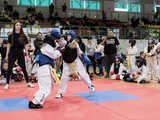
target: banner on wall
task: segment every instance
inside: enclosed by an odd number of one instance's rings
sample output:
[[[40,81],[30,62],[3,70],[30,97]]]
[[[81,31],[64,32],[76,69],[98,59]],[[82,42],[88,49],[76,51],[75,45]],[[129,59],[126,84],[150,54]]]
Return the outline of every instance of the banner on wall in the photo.
[[[156,29],[160,29],[160,25],[149,25],[146,27]]]
[[[25,27],[27,28],[23,28],[23,30],[25,34],[26,35],[31,37],[35,37],[38,32],[40,32],[45,35],[46,34],[54,28],[43,28],[29,27]],[[12,32],[13,31],[13,27],[8,28],[8,27],[4,28],[1,28],[0,31],[0,37],[8,37],[7,34],[8,32]],[[60,28],[56,28],[59,32],[60,32]]]

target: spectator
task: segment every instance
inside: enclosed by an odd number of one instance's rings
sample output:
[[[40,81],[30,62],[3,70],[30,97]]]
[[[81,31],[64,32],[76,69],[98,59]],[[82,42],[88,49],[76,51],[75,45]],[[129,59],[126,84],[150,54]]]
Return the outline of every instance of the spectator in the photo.
[[[106,68],[106,74],[105,78],[108,78],[109,76],[110,69],[112,64],[114,61],[115,57],[118,51],[118,54],[120,54],[120,47],[118,39],[115,37],[114,38],[114,33],[111,31],[109,31],[108,34],[108,38],[103,40],[105,41],[105,43],[104,47],[104,51],[105,57],[104,56]]]
[[[103,35],[101,41],[97,41],[97,45],[98,44],[96,48],[95,49],[95,53],[94,54],[97,64],[97,65],[99,69],[99,73],[96,75],[101,76],[103,76],[104,75],[103,68],[104,54],[104,39],[106,39],[105,35],[104,37]]]
[[[28,78],[28,74],[26,70],[25,62],[24,51],[23,53],[24,47],[27,43],[27,39],[23,31],[23,30],[22,26],[20,22],[16,22],[14,25],[12,34],[8,37],[8,42],[7,47],[6,58],[4,59],[8,60],[8,65],[7,80],[7,84],[5,85],[5,89],[8,89],[9,87],[9,83],[12,72],[13,66],[16,60],[18,60],[18,65],[21,67],[25,77],[25,79],[27,83],[28,87],[33,87],[33,86],[30,82]]]
[[[129,44],[127,52],[127,56],[128,70],[130,73],[134,73],[136,71],[136,67],[135,62],[136,64],[136,60],[137,50],[138,52],[136,45],[136,40],[129,40]]]
[[[4,76],[2,77],[6,79],[7,77],[8,66],[8,62],[6,61],[4,61],[4,63],[2,67],[2,72],[1,75]]]
[[[31,16],[30,18],[29,16],[29,22],[32,26],[35,22],[35,16]]]
[[[43,44],[42,35],[41,31],[40,33],[39,31],[37,34],[36,40],[34,40],[34,45],[35,49],[34,54],[35,56],[39,54],[40,52],[41,45]]]
[[[37,20],[42,20],[43,22],[44,18],[44,17],[41,11],[39,11],[37,15]]]
[[[93,66],[93,70],[94,74],[98,74],[96,72],[96,65],[94,57],[95,47],[93,43],[92,38],[89,38],[86,45],[86,52],[89,59],[91,60],[91,64]],[[88,65],[86,67],[87,69],[87,73],[91,73],[89,71],[89,66],[91,65]]]
[[[52,2],[49,6],[49,16],[52,17],[52,15],[54,12],[54,3]]]
[[[102,19],[105,20],[106,20],[106,14],[103,9],[102,14]]]
[[[5,12],[8,11],[8,2],[5,0],[4,0],[3,4],[4,2],[4,8]]]
[[[14,20],[15,19],[18,19],[19,17],[19,12],[16,10],[15,10],[12,15],[13,15]]]
[[[5,59],[6,55],[7,48],[7,44],[8,44],[7,40],[3,40],[2,45],[2,47],[0,47],[1,61],[1,75],[3,73],[2,70]]]
[[[62,6],[62,10],[65,14],[66,13],[67,7],[65,2],[64,5]]]
[[[85,45],[82,41],[81,37],[79,36],[75,38],[77,39],[76,40],[79,45],[80,49],[84,52],[82,53],[85,53]]]

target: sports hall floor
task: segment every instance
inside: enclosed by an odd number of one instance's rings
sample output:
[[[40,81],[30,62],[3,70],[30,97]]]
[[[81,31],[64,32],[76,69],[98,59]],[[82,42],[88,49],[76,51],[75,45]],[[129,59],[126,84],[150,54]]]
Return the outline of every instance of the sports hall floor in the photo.
[[[55,96],[58,86],[56,84],[52,93],[48,98],[45,103],[43,109],[35,110],[30,110],[27,105],[28,101],[32,99],[33,95],[38,88],[38,85],[34,88],[28,88],[25,83],[16,83],[12,84],[9,90],[5,90],[3,85],[0,86],[0,120],[160,120],[160,103],[159,105],[160,99],[160,84],[154,83],[140,85],[140,84],[127,83],[120,81],[96,78],[96,80],[92,80],[95,86],[96,92],[90,94],[89,91],[82,81],[69,81],[67,92],[62,99],[56,99]]]

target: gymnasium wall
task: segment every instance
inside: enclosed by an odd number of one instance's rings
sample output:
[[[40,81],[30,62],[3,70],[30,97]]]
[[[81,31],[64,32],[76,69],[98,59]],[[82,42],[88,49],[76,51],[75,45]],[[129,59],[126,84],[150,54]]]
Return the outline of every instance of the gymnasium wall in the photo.
[[[102,13],[101,11],[103,8],[106,13],[107,19],[113,19],[115,18],[121,21],[125,21],[124,22],[128,21],[134,16],[139,17],[144,16],[149,19],[152,20],[153,18],[153,8],[154,4],[153,0],[141,0],[141,13],[137,13],[121,12],[115,12],[114,9],[114,0],[99,0],[101,5],[100,8],[101,9],[100,11],[88,10],[84,10],[68,9],[66,16],[71,16],[73,15],[77,17],[83,17],[86,13],[88,17],[93,18],[100,18],[102,17],[101,13]],[[10,2],[8,3],[11,4],[15,7],[14,8],[21,12],[19,13],[22,15],[26,15],[27,13],[25,11],[27,7],[25,6],[17,6],[17,0],[6,0]],[[69,0],[60,0],[56,0],[55,5],[56,3],[55,10],[57,10],[60,16],[64,16],[66,15],[62,13],[61,7],[64,3],[64,1],[66,1],[66,2],[69,9]],[[42,11],[42,7],[36,7],[36,11],[40,11],[41,10],[45,16],[46,18],[48,15],[48,7],[43,7],[43,9]],[[3,4],[3,0],[1,0],[0,3],[0,11],[2,8]],[[159,1],[158,3],[160,3],[160,0]]]

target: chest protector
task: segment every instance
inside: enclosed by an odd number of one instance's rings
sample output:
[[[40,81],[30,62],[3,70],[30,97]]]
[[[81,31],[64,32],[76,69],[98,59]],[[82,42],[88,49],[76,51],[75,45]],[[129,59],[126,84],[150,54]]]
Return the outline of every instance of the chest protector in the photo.
[[[70,48],[67,44],[66,46],[63,53],[62,52],[63,59],[66,63],[70,63],[74,62],[77,57],[77,48]]]
[[[54,63],[53,59],[52,59],[49,57],[43,54],[39,54],[39,66],[45,65],[48,64],[52,65],[52,67],[54,67]]]

